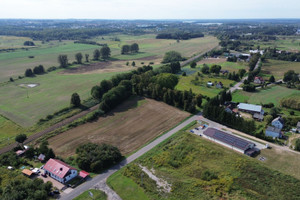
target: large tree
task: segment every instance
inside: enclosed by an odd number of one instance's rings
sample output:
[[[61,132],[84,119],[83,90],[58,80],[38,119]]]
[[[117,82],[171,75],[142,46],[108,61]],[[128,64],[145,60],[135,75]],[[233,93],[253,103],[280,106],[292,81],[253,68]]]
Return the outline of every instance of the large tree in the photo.
[[[109,58],[111,54],[111,51],[109,47],[107,46],[103,46],[100,50],[100,54],[102,59],[104,59],[104,60]]]
[[[75,58],[78,64],[82,64],[82,60],[83,56],[82,53],[77,53],[76,55],[75,53]]]
[[[183,59],[180,53],[175,51],[168,51],[170,52],[166,52],[163,59],[162,63],[167,63],[171,62],[182,61]]]
[[[25,134],[19,134],[15,137],[15,141],[23,145],[24,141],[27,139],[27,135]]]
[[[73,93],[71,97],[71,105],[75,107],[79,107],[81,104],[80,95],[79,97],[78,93]]]
[[[121,54],[128,54],[130,51],[130,46],[128,45],[123,45],[122,47]]]
[[[100,52],[97,48],[96,50],[94,50],[93,56],[94,60],[99,60],[100,56]]]
[[[32,77],[34,75],[32,69],[28,68],[27,70],[26,68],[25,75],[27,77]]]
[[[137,43],[133,43],[130,47],[130,51],[134,53],[137,53],[139,50],[139,45]]]
[[[65,68],[68,66],[68,60],[67,55],[59,55],[58,57],[58,61],[60,65],[60,67]]]

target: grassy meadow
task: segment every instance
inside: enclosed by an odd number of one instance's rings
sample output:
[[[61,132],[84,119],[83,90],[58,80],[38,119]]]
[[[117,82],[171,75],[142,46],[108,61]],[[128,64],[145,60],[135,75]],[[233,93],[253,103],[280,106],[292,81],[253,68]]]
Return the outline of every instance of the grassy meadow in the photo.
[[[283,86],[272,86],[270,87],[265,87],[267,88],[257,90],[257,92],[248,92],[240,90],[236,91],[233,95],[233,101],[238,102],[246,102],[254,104],[259,104],[264,103],[262,104],[270,103],[274,103],[275,107],[280,105],[280,100],[285,97],[296,94],[300,94],[300,91],[295,89],[290,89]]]
[[[250,43],[255,45],[255,46],[259,45],[261,49],[270,47],[272,48],[276,48],[280,50],[291,51],[299,51],[300,49],[300,36],[286,36],[282,37],[280,35],[278,39],[274,41],[272,40],[267,42],[263,41],[252,41],[248,43]]]
[[[107,196],[103,191],[94,189],[89,189],[91,190],[88,190],[84,192],[72,200],[85,200],[89,199],[94,200],[107,200]],[[89,193],[90,191],[93,195],[93,196],[92,198]]]
[[[218,45],[218,41],[215,37],[209,36],[202,38],[197,38],[177,43],[176,40],[156,40],[154,35],[130,36],[128,35],[113,35],[109,36],[103,36],[104,40],[100,37],[91,40],[101,43],[106,43],[111,49],[111,54],[114,59],[123,60],[133,60],[151,57],[150,61],[158,58],[161,60],[166,51],[175,50],[183,54],[183,56],[189,57],[195,54],[204,52]],[[83,54],[89,54],[91,60],[93,55],[93,51],[102,47],[85,44],[74,44],[74,41],[53,41],[42,43],[39,41],[34,41],[37,47],[33,48],[29,48],[28,50],[17,50],[13,52],[4,52],[0,53],[0,82],[8,81],[10,76],[14,78],[24,74],[26,68],[32,68],[37,65],[41,64],[46,68],[58,65],[57,58],[58,54],[64,54],[68,55],[69,62],[75,61],[75,54],[79,52]],[[138,43],[140,47],[140,53],[128,55],[121,55],[120,53],[122,45],[135,43],[134,42]],[[13,40],[11,45],[19,45],[26,39],[22,38],[16,41],[22,41],[22,42],[17,42]],[[110,37],[117,37],[122,41],[112,41]],[[7,41],[4,45],[10,45]],[[27,56],[34,56],[34,58],[30,58]],[[0,38],[0,42],[5,39]]]
[[[15,141],[14,139],[16,135],[23,132],[24,131],[23,128],[9,120],[1,115],[0,116],[0,147],[8,143],[14,142]]]
[[[192,91],[196,94],[201,94],[209,97],[213,97],[217,95],[218,93],[222,91],[222,89],[219,89],[215,87],[217,86],[208,87],[206,82],[210,81],[213,83],[218,82],[222,82],[224,86],[225,87],[229,88],[230,84],[234,84],[234,81],[224,78],[226,77],[218,76],[214,76],[206,75],[198,76],[197,73],[193,73],[195,74],[184,76],[180,76],[179,82],[178,83],[175,88],[176,89],[183,91],[192,89]],[[196,76],[198,79],[197,84],[195,84],[191,81],[195,81]]]
[[[272,60],[268,59],[266,63],[263,63],[262,70],[261,72],[268,75],[273,74],[276,80],[283,79],[284,73],[288,71],[289,70],[293,70],[297,73],[300,73],[300,63],[298,62],[293,62],[276,60]]]
[[[300,181],[293,177],[274,170],[269,168],[263,163],[257,160],[236,152],[195,135],[191,134],[183,130],[171,138],[165,141],[137,160],[108,178],[108,183],[119,195],[123,200],[152,199],[168,199],[172,200],[189,199],[287,199],[294,199],[300,196],[299,191]],[[145,172],[141,183],[141,175],[142,171],[139,164],[146,167],[150,170],[158,177],[171,184],[171,193],[165,192],[158,188],[155,182]],[[285,183],[284,185],[278,183],[280,182]]]

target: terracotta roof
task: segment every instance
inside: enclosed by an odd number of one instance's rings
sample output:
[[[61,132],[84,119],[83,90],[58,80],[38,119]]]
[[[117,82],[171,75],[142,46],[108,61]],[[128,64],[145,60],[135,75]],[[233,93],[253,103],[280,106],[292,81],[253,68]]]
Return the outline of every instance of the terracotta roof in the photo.
[[[30,176],[34,173],[28,169],[24,169],[23,171],[22,169],[22,173],[28,176]]]
[[[44,169],[59,177],[60,178],[64,178],[70,169],[76,170],[76,169],[59,160],[53,159],[51,159],[45,164]]]
[[[83,178],[85,178],[90,175],[89,173],[83,170],[81,172],[80,170],[79,176]]]

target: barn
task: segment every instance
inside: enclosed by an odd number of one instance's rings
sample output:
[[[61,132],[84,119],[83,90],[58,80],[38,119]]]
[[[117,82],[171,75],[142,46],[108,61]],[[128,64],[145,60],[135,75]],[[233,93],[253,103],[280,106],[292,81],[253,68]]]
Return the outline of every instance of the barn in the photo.
[[[208,139],[228,147],[241,153],[246,154],[248,150],[253,149],[255,145],[255,144],[246,140],[235,136],[224,132],[214,128],[208,128],[207,130],[203,132],[203,136]]]

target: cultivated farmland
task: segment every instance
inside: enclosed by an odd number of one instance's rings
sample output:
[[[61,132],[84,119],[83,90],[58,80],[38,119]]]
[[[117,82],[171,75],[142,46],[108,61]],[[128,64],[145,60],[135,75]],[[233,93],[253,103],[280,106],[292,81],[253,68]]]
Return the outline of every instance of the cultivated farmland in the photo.
[[[48,140],[50,145],[54,150],[56,154],[65,158],[74,154],[77,146],[88,142],[99,143],[107,143],[118,147],[124,155],[129,154],[151,140],[171,128],[184,119],[189,116],[189,114],[167,105],[161,102],[154,101],[154,100],[136,97],[127,101],[116,108],[105,117],[101,117],[95,122],[85,124],[58,135]]]

